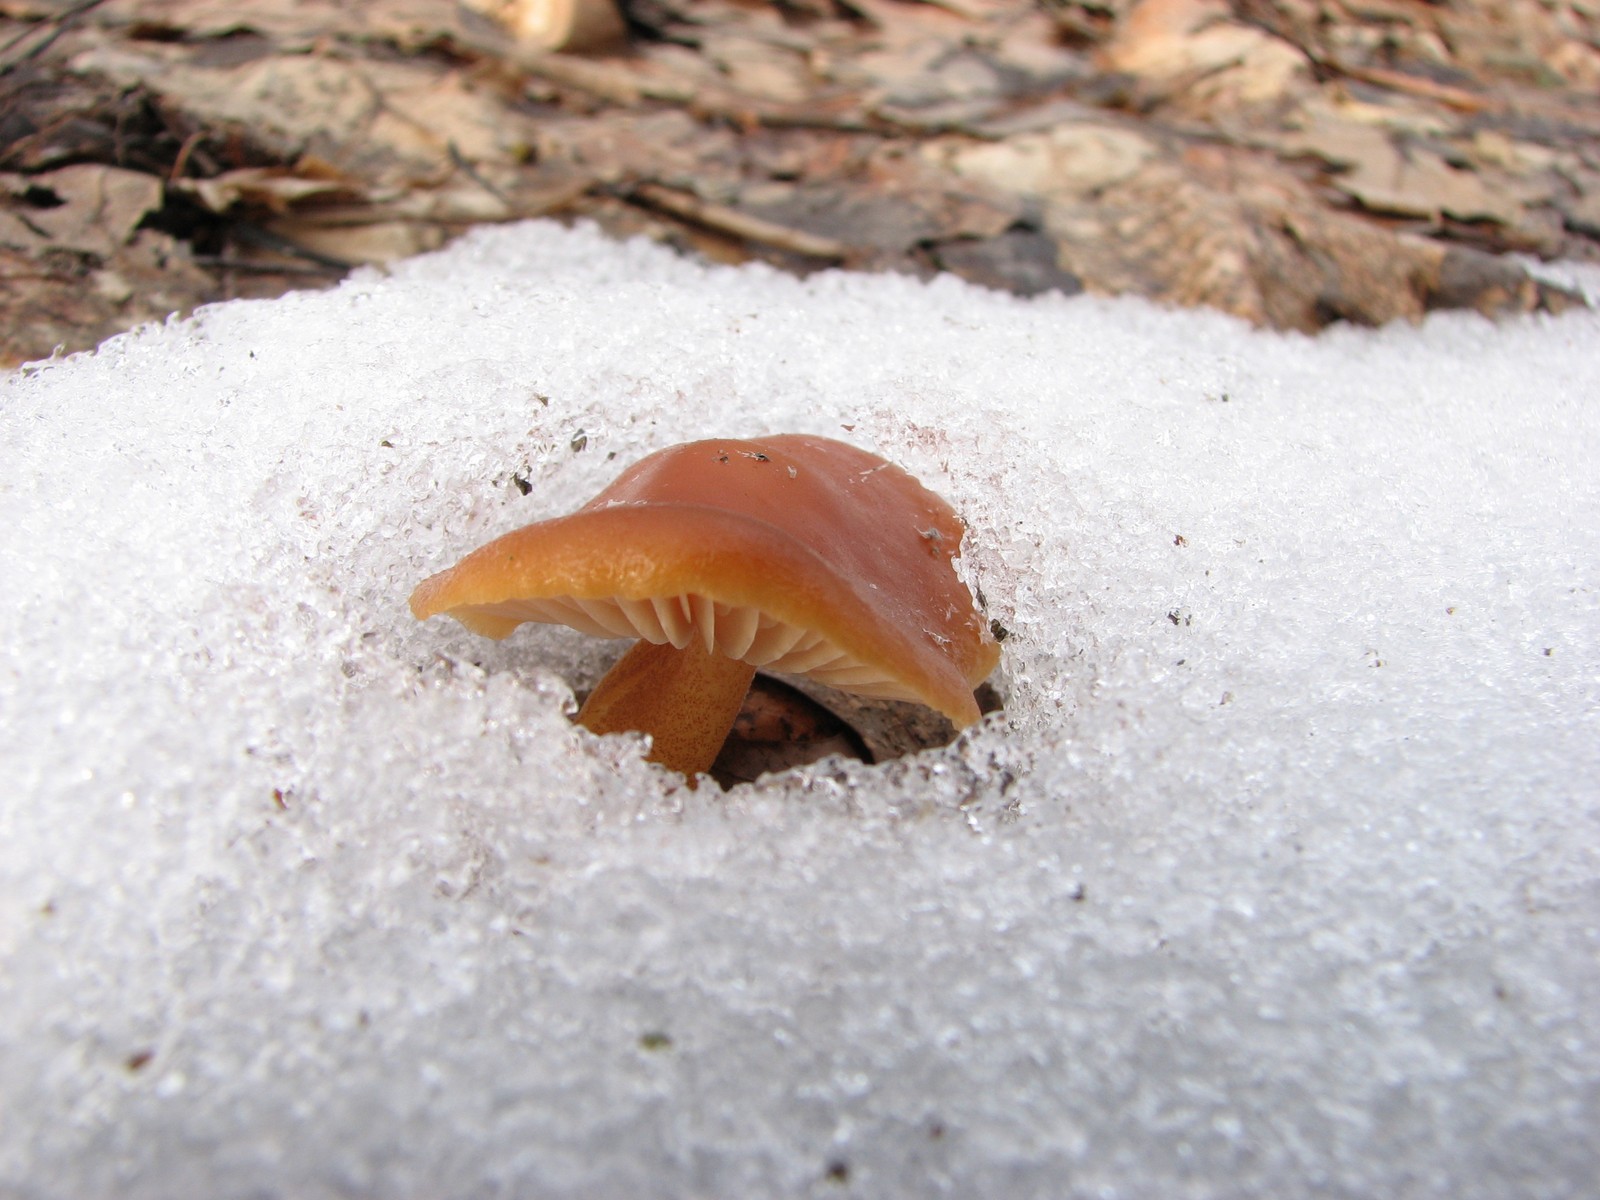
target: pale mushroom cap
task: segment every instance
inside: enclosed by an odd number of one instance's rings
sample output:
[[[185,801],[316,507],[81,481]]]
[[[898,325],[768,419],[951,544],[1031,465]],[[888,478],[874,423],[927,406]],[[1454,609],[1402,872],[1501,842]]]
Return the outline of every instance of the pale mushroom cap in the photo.
[[[994,668],[999,650],[952,564],[964,530],[951,507],[898,467],[845,443],[800,434],[754,440],[709,440],[668,448],[639,461],[580,511],[503,535],[417,587],[410,604],[418,619],[446,612],[480,634],[502,638],[524,621],[558,622],[598,636],[636,637],[681,648],[697,636],[708,649],[774,672],[801,674],[854,694],[920,701],[965,726],[979,717],[971,690]]]

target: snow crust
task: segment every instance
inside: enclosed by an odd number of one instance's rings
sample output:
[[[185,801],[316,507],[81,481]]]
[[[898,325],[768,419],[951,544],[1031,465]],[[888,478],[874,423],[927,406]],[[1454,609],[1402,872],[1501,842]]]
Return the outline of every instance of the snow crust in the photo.
[[[492,231],[329,293],[226,305],[13,375],[0,386],[0,538],[0,1195],[27,1197],[967,1196],[972,1197],[1593,1196],[1600,1164],[1600,321],[1590,312],[1497,325],[1457,313],[1409,327],[1291,337],[1133,301],[1000,297],[953,281],[705,268],[652,247],[534,223]],[[590,686],[622,646],[532,627],[499,645],[405,611],[412,585],[493,535],[574,508],[645,451],[688,438],[790,431],[841,436],[900,463],[953,502],[971,524],[963,566],[1008,634],[996,682],[1007,709],[948,748],[880,767],[832,762],[731,791],[687,790],[641,759],[639,738],[596,739],[568,724],[572,687]]]

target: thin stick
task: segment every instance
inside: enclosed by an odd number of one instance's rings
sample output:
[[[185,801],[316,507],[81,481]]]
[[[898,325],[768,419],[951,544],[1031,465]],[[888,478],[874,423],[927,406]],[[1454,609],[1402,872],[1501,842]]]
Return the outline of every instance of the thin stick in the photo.
[[[668,188],[656,183],[641,183],[632,188],[629,197],[638,202],[712,229],[805,257],[841,261],[849,256],[852,247],[838,240],[808,233],[746,214],[736,209],[704,200],[690,193]]]
[[[1435,101],[1461,112],[1475,113],[1491,106],[1491,101],[1464,89],[1403,72],[1379,67],[1353,65],[1325,59],[1326,66],[1349,77],[1380,87]]]
[[[20,64],[37,57],[60,37],[77,18],[106,2],[106,0],[85,0],[79,5],[41,23],[55,25],[41,40],[13,61],[0,64],[0,75],[4,75]],[[36,25],[23,30],[10,40],[4,47],[0,47],[0,54],[8,53],[23,40],[41,27]]]

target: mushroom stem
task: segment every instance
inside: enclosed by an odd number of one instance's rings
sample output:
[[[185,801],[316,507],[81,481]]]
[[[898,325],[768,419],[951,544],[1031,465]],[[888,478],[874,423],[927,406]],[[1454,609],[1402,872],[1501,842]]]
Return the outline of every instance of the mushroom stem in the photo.
[[[635,644],[600,682],[577,714],[577,722],[597,734],[625,731],[647,732],[652,736],[652,748],[647,757],[692,779],[710,768],[739,713],[754,674],[754,666],[710,651],[696,635],[683,650],[642,640]]]

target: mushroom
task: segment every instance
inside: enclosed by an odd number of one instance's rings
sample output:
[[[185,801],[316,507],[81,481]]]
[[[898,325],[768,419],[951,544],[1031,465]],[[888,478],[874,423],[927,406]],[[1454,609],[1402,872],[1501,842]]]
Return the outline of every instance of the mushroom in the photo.
[[[868,452],[821,436],[783,435],[751,440],[714,439],[669,447],[639,461],[577,512],[518,529],[483,546],[416,587],[409,604],[418,620],[446,613],[473,631],[499,640],[527,621],[565,624],[596,636],[639,639],[590,694],[576,720],[595,733],[640,730],[652,736],[651,759],[692,778],[710,766],[737,716],[756,669],[801,675],[858,695],[918,701],[965,728],[981,715],[972,692],[997,663],[999,649],[953,565],[965,527],[950,506],[901,469]]]

